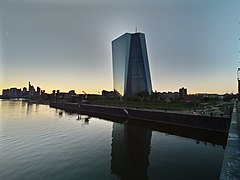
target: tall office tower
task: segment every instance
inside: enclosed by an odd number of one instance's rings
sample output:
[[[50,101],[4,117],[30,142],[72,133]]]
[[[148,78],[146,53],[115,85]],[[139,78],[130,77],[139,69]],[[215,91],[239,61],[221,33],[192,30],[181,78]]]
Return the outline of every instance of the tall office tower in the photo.
[[[187,89],[183,87],[179,89],[179,94],[180,98],[185,98],[187,95]]]
[[[148,58],[145,39],[145,35],[142,33],[135,33],[131,34],[126,32],[125,34],[112,41],[112,53],[113,67],[113,71],[114,91],[118,93],[119,95],[124,96],[134,96],[142,92],[146,92],[151,95],[152,91],[152,87],[150,74]]]
[[[35,96],[35,89],[33,85],[31,85],[30,81],[29,84],[29,96]]]

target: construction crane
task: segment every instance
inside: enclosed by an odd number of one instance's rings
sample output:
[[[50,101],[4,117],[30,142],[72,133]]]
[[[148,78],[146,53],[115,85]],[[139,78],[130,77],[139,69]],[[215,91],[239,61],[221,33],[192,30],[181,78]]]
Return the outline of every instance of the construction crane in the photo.
[[[87,99],[87,93],[85,91],[81,91],[85,94],[85,99]]]

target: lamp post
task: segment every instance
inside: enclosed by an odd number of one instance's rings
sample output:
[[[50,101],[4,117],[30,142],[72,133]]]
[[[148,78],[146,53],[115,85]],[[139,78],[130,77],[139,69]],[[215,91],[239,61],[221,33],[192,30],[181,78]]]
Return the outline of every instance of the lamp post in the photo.
[[[238,97],[237,95],[239,101],[240,99],[240,68],[238,68],[237,73],[238,89]]]

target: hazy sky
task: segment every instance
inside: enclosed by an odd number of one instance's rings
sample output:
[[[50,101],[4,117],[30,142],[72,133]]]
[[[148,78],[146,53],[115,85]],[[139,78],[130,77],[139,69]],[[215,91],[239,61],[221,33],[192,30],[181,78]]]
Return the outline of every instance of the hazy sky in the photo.
[[[0,0],[0,91],[4,88],[28,86],[28,80],[34,85],[39,86],[49,92],[54,89],[59,89],[63,91],[74,89],[80,94],[83,90],[89,93],[97,93],[104,89],[113,90],[111,41],[127,32],[134,32],[137,25],[139,31],[145,33],[152,81],[153,90],[164,91],[176,91],[183,86],[187,88],[189,93],[205,92],[210,93],[235,93],[237,89],[236,72],[240,59],[240,40],[240,0],[234,0],[149,0],[119,0],[112,1],[86,0]]]

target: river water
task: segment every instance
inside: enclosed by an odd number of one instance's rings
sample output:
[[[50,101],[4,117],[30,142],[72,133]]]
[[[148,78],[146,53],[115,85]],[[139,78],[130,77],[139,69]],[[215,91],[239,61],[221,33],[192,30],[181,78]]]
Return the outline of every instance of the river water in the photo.
[[[197,141],[193,139],[172,135],[162,132],[154,131],[141,126],[127,124],[123,124],[92,117],[88,120],[87,116],[81,116],[79,120],[78,114],[70,114],[63,111],[51,108],[47,105],[43,105],[29,104],[23,101],[13,100],[0,100],[0,179],[4,180],[7,179],[30,179],[34,180],[41,179],[68,179],[91,180],[100,179],[104,180],[119,179],[126,180],[149,179],[158,180],[185,179],[183,180],[194,179],[211,180],[218,179],[221,169],[224,152],[223,146]]]

